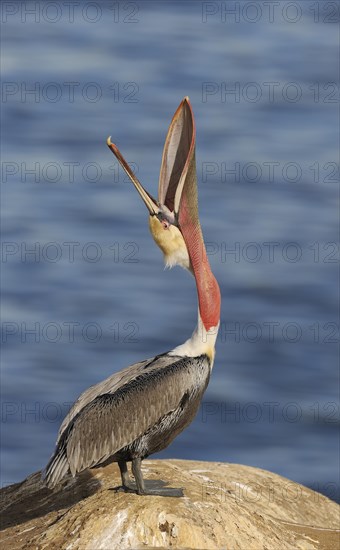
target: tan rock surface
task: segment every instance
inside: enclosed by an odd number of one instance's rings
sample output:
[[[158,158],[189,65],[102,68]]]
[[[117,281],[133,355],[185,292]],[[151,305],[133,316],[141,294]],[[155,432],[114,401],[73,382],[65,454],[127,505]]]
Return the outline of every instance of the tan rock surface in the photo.
[[[231,464],[173,460],[148,460],[143,463],[143,470],[146,479],[161,479],[169,481],[169,486],[184,488],[185,498],[174,498],[121,493],[114,490],[121,482],[116,464],[84,472],[75,479],[70,478],[53,491],[44,487],[37,472],[24,481],[1,490],[1,538],[2,548],[10,549],[95,550],[152,548],[241,550],[336,550],[340,548],[339,529],[340,507],[322,495],[270,472],[250,467]]]

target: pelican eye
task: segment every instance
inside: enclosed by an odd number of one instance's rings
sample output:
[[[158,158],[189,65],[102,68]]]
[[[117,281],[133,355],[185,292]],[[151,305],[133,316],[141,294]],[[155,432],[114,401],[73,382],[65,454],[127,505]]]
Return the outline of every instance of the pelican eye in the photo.
[[[164,229],[168,229],[171,224],[171,222],[168,218],[164,213],[164,212],[161,211],[156,215],[159,220],[161,223]]]

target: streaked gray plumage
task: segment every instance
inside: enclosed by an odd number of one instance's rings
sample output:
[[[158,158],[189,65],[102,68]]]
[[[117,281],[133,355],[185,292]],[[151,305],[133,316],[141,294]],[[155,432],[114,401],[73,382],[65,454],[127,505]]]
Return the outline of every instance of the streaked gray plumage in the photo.
[[[46,468],[45,476],[47,485],[53,487],[70,471],[72,475],[108,461],[128,461],[138,458],[142,459],[165,448],[192,420],[196,413],[210,377],[210,362],[207,356],[201,356],[196,358],[176,356],[165,354],[133,365],[113,375],[85,391],[75,403],[60,428],[55,452]]]

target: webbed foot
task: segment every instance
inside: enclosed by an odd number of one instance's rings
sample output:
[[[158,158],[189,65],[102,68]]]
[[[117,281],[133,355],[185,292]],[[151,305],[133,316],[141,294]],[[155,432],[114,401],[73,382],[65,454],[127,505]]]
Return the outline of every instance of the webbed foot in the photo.
[[[162,487],[156,488],[147,488],[147,487],[143,490],[137,490],[137,494],[141,495],[142,496],[156,496],[169,497],[173,497],[177,498],[184,497],[183,489],[181,488]]]

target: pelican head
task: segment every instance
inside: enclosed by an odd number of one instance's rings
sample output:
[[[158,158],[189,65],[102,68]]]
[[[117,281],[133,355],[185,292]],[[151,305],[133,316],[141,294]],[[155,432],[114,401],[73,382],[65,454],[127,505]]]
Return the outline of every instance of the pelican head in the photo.
[[[115,144],[111,143],[111,137],[107,139],[107,144],[116,157],[138,191],[149,212],[149,227],[154,240],[164,254],[164,260],[167,267],[179,265],[191,271],[190,257],[181,226],[189,212],[183,212],[184,208],[191,210],[191,214],[195,214],[196,222],[199,227],[195,165],[195,127],[193,114],[188,96],[180,104],[174,115],[169,128],[165,142],[160,172],[158,191],[158,200],[154,199],[150,193],[146,191],[135,175]],[[189,177],[195,180],[190,184]]]

